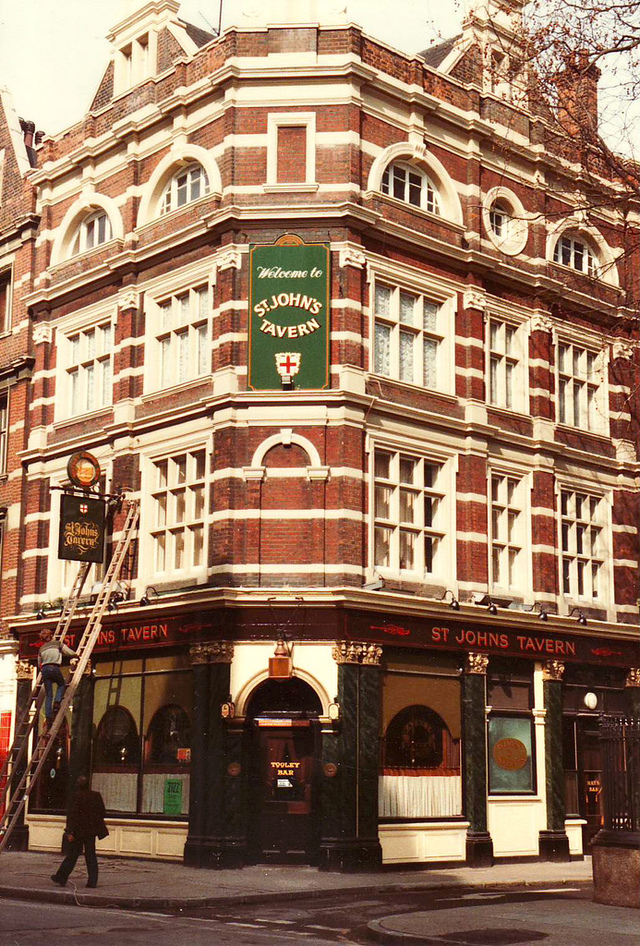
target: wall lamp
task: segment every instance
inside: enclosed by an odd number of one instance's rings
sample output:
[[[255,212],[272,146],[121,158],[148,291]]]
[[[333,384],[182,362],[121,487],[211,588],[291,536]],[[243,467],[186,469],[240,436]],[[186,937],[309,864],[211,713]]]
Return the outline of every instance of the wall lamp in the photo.
[[[585,627],[588,623],[587,618],[581,608],[577,607],[573,607],[568,616],[571,617],[577,610],[578,614],[577,622],[581,625]]]
[[[448,603],[450,608],[457,611],[460,610],[460,604],[458,600],[450,589],[447,589],[441,597],[435,600],[442,601],[446,601],[448,595],[452,596],[451,597]]]
[[[36,620],[45,620],[48,616],[46,612],[52,608],[50,601],[46,603],[41,605],[38,610],[36,614]]]
[[[117,590],[111,593],[107,606],[107,610],[111,612],[116,612],[119,604],[126,600],[126,594],[122,591]]]
[[[150,606],[151,602],[149,595],[152,592],[157,599],[159,597],[159,593],[154,586],[148,586],[145,590],[144,594],[140,597],[140,606],[145,607]]]

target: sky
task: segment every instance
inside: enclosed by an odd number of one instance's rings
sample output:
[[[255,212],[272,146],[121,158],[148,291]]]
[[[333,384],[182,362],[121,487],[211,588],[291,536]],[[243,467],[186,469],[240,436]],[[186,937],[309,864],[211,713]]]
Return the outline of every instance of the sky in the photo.
[[[9,88],[19,115],[36,123],[37,128],[54,135],[79,120],[88,109],[109,58],[110,45],[105,38],[107,32],[122,17],[125,0],[0,0],[0,84]],[[348,0],[349,17],[372,35],[407,53],[415,53],[459,31],[461,15],[459,0]],[[182,0],[180,17],[205,29],[218,24],[220,0]],[[238,23],[242,0],[223,0],[223,28],[234,20]]]

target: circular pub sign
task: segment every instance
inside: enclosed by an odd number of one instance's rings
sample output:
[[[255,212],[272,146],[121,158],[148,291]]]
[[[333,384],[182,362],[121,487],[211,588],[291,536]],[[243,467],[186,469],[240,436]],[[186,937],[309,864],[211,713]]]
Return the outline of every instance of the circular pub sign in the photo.
[[[98,460],[90,453],[86,451],[76,451],[70,458],[67,465],[67,473],[72,484],[77,487],[83,489],[88,489],[94,486],[99,480],[101,473],[101,469]]]
[[[526,747],[522,741],[514,738],[504,738],[496,742],[493,748],[492,753],[494,762],[501,768],[508,771],[517,771],[523,769],[527,763],[528,759],[528,752]]]

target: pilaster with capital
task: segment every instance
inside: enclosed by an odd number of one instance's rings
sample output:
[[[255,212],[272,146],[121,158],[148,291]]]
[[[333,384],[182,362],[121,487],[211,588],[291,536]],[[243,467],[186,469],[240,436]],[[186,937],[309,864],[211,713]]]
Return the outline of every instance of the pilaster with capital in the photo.
[[[321,868],[328,870],[353,870],[379,867],[381,863],[381,849],[378,836],[378,750],[380,734],[381,680],[380,666],[382,646],[366,642],[340,642],[334,645],[332,655],[338,666],[338,699],[341,709],[341,720],[336,730],[332,758],[339,770],[323,800],[322,834],[320,846]]]
[[[625,681],[625,686],[627,698],[628,710],[629,715],[635,719],[640,719],[640,668],[631,668],[628,672]]]
[[[563,764],[563,709],[562,682],[566,664],[557,660],[548,660],[542,664],[544,712],[545,710],[544,731],[545,755],[545,786],[547,821],[546,829],[539,832],[539,852],[541,857],[550,861],[566,861],[570,859],[568,838],[565,829],[564,775]]]
[[[493,844],[488,830],[487,807],[487,739],[486,706],[486,675],[488,667],[488,657],[485,653],[471,652],[466,654],[464,672],[462,677],[463,697],[464,765],[463,774],[465,791],[466,815],[469,822],[466,847],[467,860],[470,866],[486,866],[493,861]]]

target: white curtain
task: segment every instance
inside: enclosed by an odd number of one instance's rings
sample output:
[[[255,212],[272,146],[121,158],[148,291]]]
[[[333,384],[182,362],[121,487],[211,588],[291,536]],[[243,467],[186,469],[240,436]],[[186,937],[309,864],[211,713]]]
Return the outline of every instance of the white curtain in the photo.
[[[101,793],[107,810],[135,812],[137,807],[137,781],[138,777],[136,773],[106,773],[94,772],[92,779],[92,789]]]
[[[410,818],[415,819],[459,816],[462,812],[462,795],[461,776],[379,776],[379,818]]]

